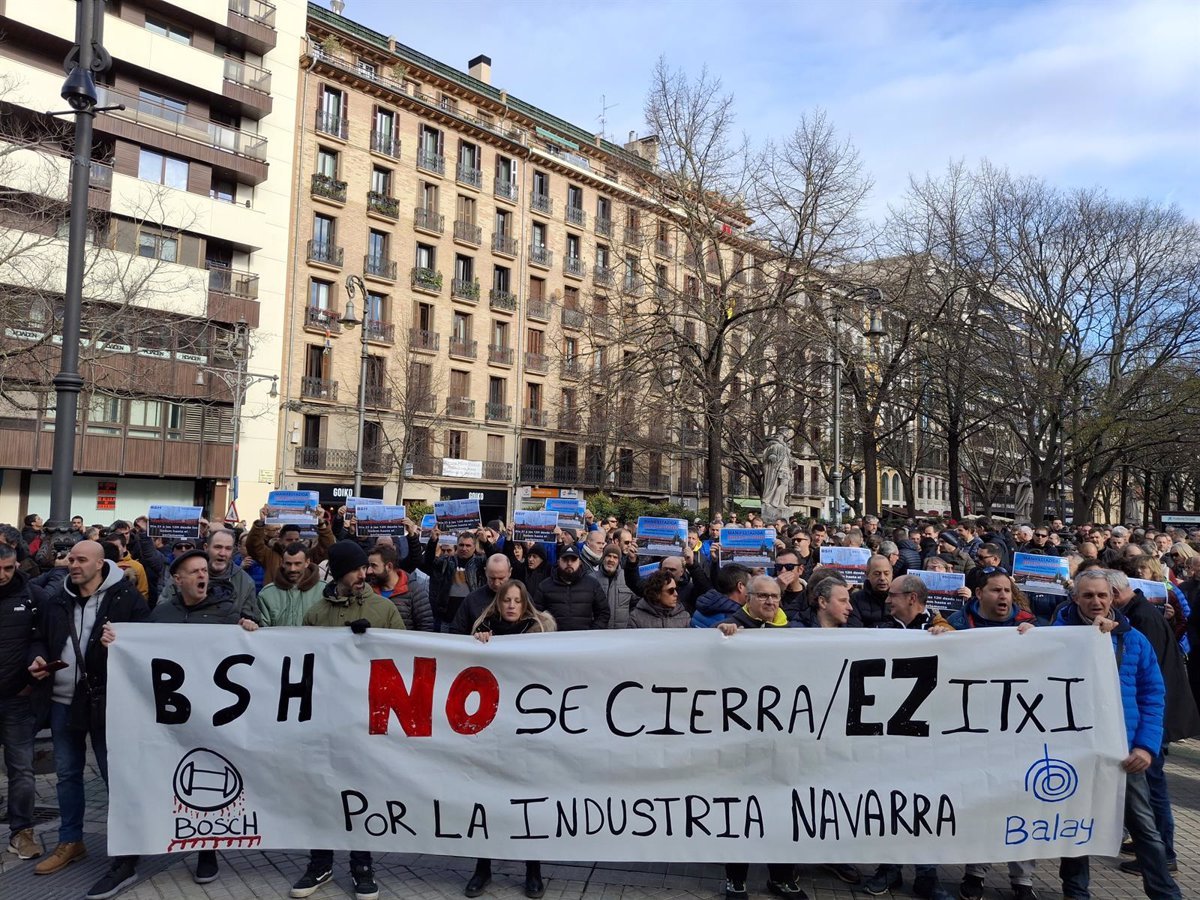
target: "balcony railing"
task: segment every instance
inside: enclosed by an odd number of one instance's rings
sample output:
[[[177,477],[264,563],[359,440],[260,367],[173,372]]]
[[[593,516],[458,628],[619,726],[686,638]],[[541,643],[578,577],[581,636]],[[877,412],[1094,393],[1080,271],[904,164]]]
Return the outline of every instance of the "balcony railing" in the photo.
[[[354,471],[356,462],[356,452],[348,449],[332,449],[320,447],[296,447],[295,464],[296,469],[348,472]],[[395,466],[393,455],[366,451],[363,455],[363,471],[370,474],[389,474]]]
[[[492,251],[509,256],[516,256],[518,243],[516,239],[509,235],[499,232],[493,233]]]
[[[480,285],[478,280],[472,279],[459,279],[457,278],[452,280],[452,296],[456,298],[477,302],[480,294]]]
[[[466,359],[475,359],[477,356],[477,341],[473,340],[451,338],[449,345],[449,354],[454,357]]]
[[[182,112],[174,107],[98,85],[96,89],[99,106],[121,106],[125,109],[113,110],[107,114],[216,148],[262,161],[266,160],[266,138]]]
[[[438,213],[436,210],[424,207],[417,207],[414,211],[413,223],[415,228],[439,234],[444,233],[444,216]]]
[[[241,60],[227,56],[224,60],[224,79],[231,82],[266,94],[270,94],[271,82],[271,72]]]
[[[307,243],[307,257],[309,261],[339,267],[343,266],[344,253],[343,248],[327,241],[310,240]]]
[[[560,365],[560,371],[561,377],[569,379],[578,379],[583,371],[583,367],[578,358],[563,359]]]
[[[548,427],[548,412],[542,409],[524,408],[522,419],[524,425],[530,427],[544,428]]]
[[[276,6],[264,0],[229,0],[228,8],[231,12],[271,28],[275,27]]]
[[[586,223],[586,213],[582,208],[567,205],[565,212],[565,221],[569,224],[584,227]]]
[[[595,221],[595,231],[597,235],[611,237],[613,228],[612,222],[610,218],[601,218],[597,217]]]
[[[456,180],[460,183],[477,189],[481,187],[483,179],[482,170],[459,162],[456,175]]]
[[[549,195],[534,193],[530,195],[530,207],[532,211],[547,214],[552,214],[553,208],[553,202]]]
[[[208,291],[246,299],[258,299],[258,292],[259,276],[255,273],[214,266],[209,268],[208,285]]]
[[[547,322],[551,319],[552,310],[551,305],[547,302],[543,300],[531,300],[527,303],[526,310],[528,318]]]
[[[518,190],[517,186],[513,181],[496,177],[494,180],[494,195],[501,198],[516,201],[518,197]]]
[[[306,376],[302,378],[301,393],[302,398],[332,401],[338,400],[338,381]]]
[[[530,248],[529,255],[529,260],[531,264],[540,266],[544,268],[549,268],[553,263],[553,252],[544,245],[535,245]]]
[[[445,160],[443,154],[422,149],[417,152],[417,168],[440,175],[444,174]]]
[[[596,467],[581,468],[573,465],[551,465],[522,463],[520,467],[521,481],[525,483],[556,484],[569,486],[594,487],[602,485],[604,472]]]
[[[446,400],[446,415],[458,418],[475,418],[475,400],[468,397],[456,396],[449,396]]]
[[[622,281],[621,288],[622,292],[627,295],[633,297],[641,297],[644,291],[644,283],[641,278],[626,276]]]
[[[378,131],[373,129],[371,133],[371,151],[397,159],[401,157],[401,141],[393,132],[385,131]]]
[[[488,402],[485,407],[485,418],[487,421],[508,422],[512,421],[512,406],[501,403]]]
[[[563,308],[562,313],[562,325],[566,328],[579,329],[583,326],[585,319],[585,315],[583,311],[578,309]]]
[[[374,408],[389,409],[392,407],[392,392],[390,388],[380,385],[367,384],[364,392],[365,396],[366,406]]]
[[[429,268],[414,266],[411,271],[411,285],[415,289],[433,293],[440,293],[443,285],[443,280],[441,272]]]
[[[327,330],[332,333],[341,333],[338,310],[308,305],[305,309],[305,327]]]
[[[547,374],[549,366],[549,361],[547,356],[541,353],[525,352],[525,367],[528,371],[539,374]]]
[[[395,327],[394,323],[385,322],[381,320],[373,320],[369,319],[365,321],[364,326],[368,340],[384,343],[393,343],[394,339]]]
[[[363,269],[365,275],[384,279],[395,280],[397,275],[397,263],[383,256],[368,254],[364,256]]]
[[[344,140],[348,139],[348,119],[339,112],[335,112],[318,109],[315,115],[315,128],[317,132],[334,136]]]
[[[559,431],[576,432],[580,430],[581,418],[578,412],[573,410],[563,410],[558,412],[558,427]]]
[[[440,336],[438,333],[417,328],[410,328],[409,333],[409,344],[412,349],[435,352],[439,349],[440,341]]]
[[[489,291],[489,300],[491,308],[510,311],[514,311],[517,303],[517,298],[515,294],[509,291],[494,288]]]
[[[469,243],[477,246],[481,244],[481,227],[466,221],[456,220],[454,223],[454,239]]]
[[[568,257],[564,259],[564,274],[580,278],[584,276],[584,266],[580,257]]]
[[[595,283],[602,286],[611,286],[614,282],[614,272],[612,267],[601,264],[594,265],[593,278]]]
[[[637,246],[641,244],[641,230],[637,226],[625,225],[623,231],[623,241],[626,245]]]
[[[311,178],[311,192],[314,197],[320,197],[344,203],[347,195],[347,183],[320,173],[314,173]]]
[[[399,219],[399,202],[396,198],[374,191],[368,191],[367,200],[367,205],[369,210],[394,219]]]
[[[656,239],[655,244],[655,252],[658,257],[663,258],[672,258],[672,250],[670,242],[668,240]]]
[[[512,348],[503,346],[489,345],[488,352],[488,362],[494,364],[511,366],[513,362],[514,352]]]

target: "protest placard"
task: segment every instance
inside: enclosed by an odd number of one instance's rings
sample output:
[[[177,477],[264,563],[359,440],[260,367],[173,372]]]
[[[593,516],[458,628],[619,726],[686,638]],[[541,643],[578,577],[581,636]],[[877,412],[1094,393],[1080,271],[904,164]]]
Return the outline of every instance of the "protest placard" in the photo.
[[[928,593],[927,602],[928,607],[946,614],[962,609],[966,601],[957,593],[965,587],[965,574],[956,572],[943,572],[919,570],[910,570],[907,574],[918,576],[925,585]]]
[[[199,525],[204,507],[150,504],[148,512],[148,536],[153,537],[161,537],[166,541],[173,541],[199,538]]]
[[[770,567],[774,565],[776,550],[776,531],[774,527],[762,528],[747,528],[727,526],[721,529],[719,549],[719,557],[721,565],[738,564],[753,568]]]
[[[424,546],[429,541],[436,526],[436,516],[432,513],[422,515],[420,526],[420,541]],[[444,533],[440,535],[438,542],[440,546],[454,547],[457,541],[457,535],[452,533],[448,534]]]
[[[278,490],[269,492],[266,507],[266,515],[263,521],[267,525],[297,524],[314,528],[323,516],[318,491],[290,491]]]
[[[659,517],[639,517],[636,526],[636,539],[639,555],[651,557],[673,556],[680,555],[687,542],[687,522],[682,519]]]
[[[360,506],[377,505],[383,505],[383,499],[350,496],[346,501],[345,506],[347,512],[353,514]]]
[[[717,860],[953,864],[1117,854],[1121,836],[1127,744],[1111,639],[1094,628],[984,629],[948,635],[854,629],[751,630],[726,638],[714,629],[687,629],[667,640],[653,630],[631,630],[616,640],[602,632],[497,637],[485,645],[466,637],[373,629],[359,636],[344,628],[263,629],[252,634],[229,626],[115,623],[116,640],[108,651],[109,854],[118,855],[238,848],[262,850],[303,847],[512,859],[693,862]]]
[[[553,498],[544,500],[544,510],[558,513],[558,527],[573,530],[579,539],[583,538],[583,533],[585,529],[586,501],[582,499]]]
[[[867,565],[872,554],[870,548],[864,548],[821,546],[819,560],[821,566],[833,568],[851,587],[864,584]]]
[[[406,507],[402,505],[371,504],[359,506],[356,511],[356,534],[361,537],[368,536],[391,535],[405,532],[405,527],[402,520],[406,519]]]
[[[555,539],[555,530],[558,525],[559,513],[548,510],[522,510],[518,509],[513,512],[513,540],[521,542],[535,541],[553,543]]]
[[[461,499],[445,501],[434,501],[434,512],[438,529],[445,534],[457,535],[464,531],[474,532],[482,526],[480,507],[478,499]]]
[[[1063,557],[1021,553],[1014,553],[1012,576],[1017,583],[1027,587],[1027,591],[1034,591],[1045,594],[1053,594],[1061,597],[1066,595],[1066,583],[1069,579],[1069,561]]]
[[[1162,606],[1166,604],[1168,599],[1168,589],[1166,583],[1145,579],[1129,578],[1131,588],[1141,591],[1148,601],[1155,605]]]

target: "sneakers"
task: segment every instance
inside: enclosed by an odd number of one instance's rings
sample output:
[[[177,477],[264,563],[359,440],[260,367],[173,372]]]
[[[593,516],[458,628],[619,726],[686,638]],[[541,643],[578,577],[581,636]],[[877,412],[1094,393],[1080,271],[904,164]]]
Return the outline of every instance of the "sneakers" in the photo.
[[[86,895],[83,900],[106,900],[116,896],[137,881],[137,874],[135,864],[128,859],[118,858],[113,861],[108,872],[97,881]]]
[[[748,900],[749,897],[745,882],[740,882],[732,880],[727,880],[725,887],[725,900]]]
[[[16,854],[21,859],[31,859],[39,857],[43,854],[44,850],[41,844],[36,838],[32,828],[27,828],[12,834],[8,848],[8,852]]]
[[[357,866],[350,869],[353,881],[356,900],[378,900],[379,892],[372,866]]]
[[[981,900],[984,896],[984,878],[974,875],[966,874],[963,877],[959,887],[958,896],[961,900]]]
[[[302,876],[291,888],[290,897],[295,898],[306,898],[313,894],[316,890],[332,878],[332,869],[318,869],[310,865]]]
[[[862,888],[866,893],[876,896],[886,895],[889,891],[902,887],[903,879],[900,870],[882,866],[865,882]]]
[[[36,865],[34,869],[35,875],[47,875],[56,873],[73,861],[85,858],[88,850],[82,841],[66,842],[58,844],[52,853]]]
[[[199,884],[206,884],[215,880],[219,874],[219,865],[216,850],[199,851],[194,877],[194,883]]]
[[[862,879],[861,874],[856,866],[848,864],[825,864],[821,867],[834,877],[849,885],[856,885],[860,883]]]
[[[1039,900],[1037,893],[1031,885],[1012,885],[1013,896],[1014,900]]]
[[[1132,875],[1141,876],[1142,872],[1142,868],[1140,863],[1135,859],[1122,861],[1118,867],[1121,872]],[[1178,864],[1176,859],[1168,860],[1167,867],[1169,872],[1174,873],[1178,872]]]
[[[794,880],[779,882],[768,880],[767,885],[768,891],[773,895],[790,900],[807,900],[807,895]]]

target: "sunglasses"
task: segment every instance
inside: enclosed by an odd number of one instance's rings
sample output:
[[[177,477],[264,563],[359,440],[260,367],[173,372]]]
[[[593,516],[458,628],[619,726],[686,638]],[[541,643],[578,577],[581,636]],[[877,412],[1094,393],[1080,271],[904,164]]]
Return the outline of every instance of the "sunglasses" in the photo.
[[[986,566],[981,569],[983,575],[989,575],[996,572],[1006,575],[1012,574],[1008,570],[1008,569],[1002,566]]]
[[[678,590],[675,586],[670,588],[664,588],[663,593],[671,595],[675,595],[678,594]]]
[[[175,548],[178,550],[189,550],[194,549],[194,544],[180,544]]]
[[[1034,537],[1043,538],[1048,538],[1049,535],[1045,533],[1036,533],[1035,532]]]
[[[776,564],[776,571],[787,571],[789,572],[795,570],[799,567],[799,563],[787,563],[783,564]]]

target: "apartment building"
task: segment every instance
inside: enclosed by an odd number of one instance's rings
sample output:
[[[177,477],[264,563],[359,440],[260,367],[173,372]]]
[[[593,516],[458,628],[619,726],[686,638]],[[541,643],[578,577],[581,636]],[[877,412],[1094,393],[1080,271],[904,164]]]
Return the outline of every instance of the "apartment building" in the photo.
[[[284,332],[297,63],[306,22],[302,3],[259,0],[109,0],[104,18],[103,45],[112,58],[112,67],[96,76],[100,106],[121,106],[95,116],[81,372],[83,378],[72,512],[91,522],[143,515],[149,502],[202,503],[214,519],[224,515],[237,477],[240,516],[250,519],[277,479],[278,408],[267,376],[278,375]],[[45,114],[61,108],[62,62],[74,42],[76,3],[65,0],[5,0],[0,3],[0,56],[5,77],[0,90],[0,181],[11,199],[0,218],[0,297],[5,313],[4,407],[0,412],[0,521],[47,510],[55,397],[49,380],[58,365],[72,127]],[[234,407],[242,391],[240,449],[234,451]]]

